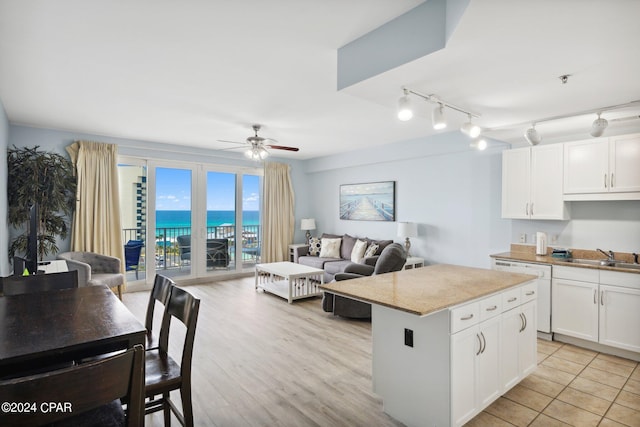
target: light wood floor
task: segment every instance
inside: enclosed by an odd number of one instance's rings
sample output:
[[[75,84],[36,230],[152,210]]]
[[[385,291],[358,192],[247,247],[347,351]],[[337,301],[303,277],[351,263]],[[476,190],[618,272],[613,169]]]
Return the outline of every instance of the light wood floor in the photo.
[[[343,319],[321,311],[320,298],[296,301],[291,305],[281,298],[255,290],[253,277],[185,287],[188,291],[202,300],[196,335],[193,365],[193,387],[195,420],[197,426],[403,426],[382,412],[382,400],[372,393],[371,362],[371,326],[370,322]],[[538,370],[468,423],[469,427],[524,426],[640,426],[640,364],[561,343],[538,340]],[[143,320],[149,292],[124,294],[124,302],[139,319]],[[146,417],[146,426],[163,426],[161,412]],[[179,358],[180,331],[177,340],[170,343],[172,356]]]

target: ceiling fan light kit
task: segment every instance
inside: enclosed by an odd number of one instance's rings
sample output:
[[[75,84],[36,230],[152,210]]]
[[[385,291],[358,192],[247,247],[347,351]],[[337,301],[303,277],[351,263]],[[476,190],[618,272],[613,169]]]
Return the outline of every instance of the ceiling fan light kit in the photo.
[[[247,137],[245,142],[241,142],[222,140],[217,140],[221,142],[237,144],[244,146],[248,146],[244,152],[245,157],[255,161],[261,161],[267,158],[270,154],[267,148],[281,150],[297,152],[300,148],[280,145],[268,144],[269,141],[276,143],[279,142],[274,139],[261,137],[257,135],[262,126],[254,124],[252,127],[255,135]],[[234,147],[229,149],[241,148],[239,147]]]

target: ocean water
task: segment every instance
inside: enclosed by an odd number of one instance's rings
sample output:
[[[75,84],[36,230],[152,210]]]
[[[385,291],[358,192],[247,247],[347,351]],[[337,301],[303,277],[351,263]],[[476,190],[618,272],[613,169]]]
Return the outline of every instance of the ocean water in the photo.
[[[191,211],[159,210],[156,213],[156,228],[166,228],[187,227],[191,226]],[[235,224],[235,211],[207,211],[207,227],[211,227],[226,224]],[[259,211],[243,211],[243,225],[259,225],[260,221]]]

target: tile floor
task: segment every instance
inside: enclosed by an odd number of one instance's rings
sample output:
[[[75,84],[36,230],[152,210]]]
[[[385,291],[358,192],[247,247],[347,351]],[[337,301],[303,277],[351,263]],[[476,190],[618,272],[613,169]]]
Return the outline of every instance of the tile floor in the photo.
[[[483,412],[466,424],[467,427],[534,426],[573,426],[584,427],[593,426],[614,427],[621,426],[640,427],[640,363],[592,351],[567,344],[538,340],[538,369],[496,401]]]

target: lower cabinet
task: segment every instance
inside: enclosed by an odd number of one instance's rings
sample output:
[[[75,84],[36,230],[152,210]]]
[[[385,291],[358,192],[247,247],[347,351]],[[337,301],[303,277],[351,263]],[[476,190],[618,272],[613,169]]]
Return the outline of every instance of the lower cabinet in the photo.
[[[460,425],[467,421],[502,394],[502,389],[500,383],[500,316],[499,316],[453,335],[451,340],[452,370],[452,389],[457,391],[452,396],[452,417],[454,425]]]
[[[552,285],[553,312],[552,317],[552,328],[553,332],[622,349],[640,353],[640,335],[637,330],[640,323],[640,274],[626,273],[605,270],[585,269],[569,267],[554,267]]]
[[[478,318],[478,323],[451,335],[451,401],[452,425],[459,426],[468,421],[529,374],[534,371],[537,365],[537,327],[535,290],[538,284],[534,283],[505,293],[502,307],[504,311],[486,320],[482,319],[483,312],[481,307]],[[484,308],[483,301],[476,303],[452,311],[452,323],[454,327],[459,324],[456,320],[468,318],[479,311],[472,306],[477,305]],[[494,308],[496,304],[486,304],[487,309]]]

